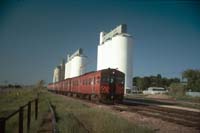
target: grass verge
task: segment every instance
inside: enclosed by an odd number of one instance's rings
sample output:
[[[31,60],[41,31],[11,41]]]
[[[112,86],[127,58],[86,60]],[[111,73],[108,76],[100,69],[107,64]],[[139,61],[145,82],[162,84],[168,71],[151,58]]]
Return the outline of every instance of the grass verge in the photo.
[[[5,117],[12,113],[13,112],[19,109],[19,107],[24,105],[28,103],[28,101],[35,99],[37,96],[37,91],[34,89],[21,89],[17,90],[13,90],[8,93],[2,94],[0,96],[0,117]],[[42,120],[48,110],[48,107],[44,98],[40,97],[39,99],[38,110],[39,108],[38,118],[39,119],[35,120],[35,105],[34,101],[31,105],[31,123],[30,132],[28,133],[35,133],[39,127]],[[12,117],[7,120],[6,121],[6,133],[11,133],[18,132],[18,128],[19,112]],[[25,107],[23,113],[24,120],[23,125],[24,128],[23,129],[25,133],[27,130],[27,107]]]
[[[87,132],[96,133],[134,133],[132,132],[138,133],[136,132],[142,133],[149,132],[153,132],[152,130],[134,125],[126,120],[107,111],[99,109],[92,108],[87,106],[79,101],[71,99],[67,99],[58,95],[56,95],[48,92],[42,94],[44,98],[45,96],[55,107],[56,114],[57,120],[57,125],[56,125],[58,132],[67,133],[89,133]]]
[[[183,95],[173,95],[167,94],[164,96],[168,97],[169,101],[171,99],[175,100],[174,99],[177,101],[175,105],[177,106],[184,107],[192,108],[196,109],[200,109],[200,97],[194,97]],[[160,102],[155,100],[160,100],[156,98],[152,98],[146,97],[149,95],[138,94],[134,94],[132,95],[128,95],[124,97],[126,98],[135,99],[140,98],[145,99],[143,100],[147,103],[151,103],[165,105],[163,104],[169,105],[165,102],[160,101],[162,102]]]
[[[87,132],[94,133],[127,133],[138,132],[142,133],[149,132],[153,132],[152,130],[147,128],[134,125],[125,119],[115,115],[107,111],[90,107],[86,105],[79,101],[71,99],[67,99],[58,95],[53,94],[44,90],[39,94],[39,109],[38,120],[35,120],[34,116],[35,114],[34,108],[34,104],[32,104],[31,109],[31,128],[29,133],[33,133],[37,132],[40,128],[44,119],[48,113],[49,109],[48,107],[47,100],[49,100],[54,107],[57,122],[56,125],[57,131],[60,133],[89,133]],[[25,104],[29,101],[35,99],[37,95],[37,91],[33,89],[24,89],[10,92],[0,96],[0,117],[6,116],[16,110],[21,106]],[[17,114],[9,119],[6,123],[6,133],[18,132],[18,119],[19,115]],[[24,132],[26,132],[27,109],[28,108],[24,108]]]

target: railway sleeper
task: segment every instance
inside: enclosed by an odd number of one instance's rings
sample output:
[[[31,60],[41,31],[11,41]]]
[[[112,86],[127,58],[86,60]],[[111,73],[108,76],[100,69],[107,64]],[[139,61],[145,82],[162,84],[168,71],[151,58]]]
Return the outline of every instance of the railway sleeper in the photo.
[[[184,114],[172,112],[168,111],[170,110],[165,111],[167,110],[159,110],[158,108],[158,111],[155,107],[154,109],[148,108],[144,108],[138,107],[134,108],[136,107],[131,107],[131,110],[140,110],[138,111],[142,110],[151,112],[158,113],[165,115],[174,117],[178,118],[192,121],[197,122],[199,122],[200,121],[199,117],[196,117],[190,114]]]
[[[177,114],[190,115],[195,117],[199,119],[200,121],[200,113],[199,112],[195,112],[184,110],[170,108],[155,106],[149,106],[149,108],[150,108],[163,111],[164,109],[165,112],[169,112],[172,113],[173,112]]]
[[[138,111],[137,113],[141,114],[145,116],[157,118],[162,119],[162,120],[178,124],[189,127],[195,127],[199,129],[199,123],[197,122],[188,121],[174,117],[167,116],[157,113],[148,112],[144,111]]]

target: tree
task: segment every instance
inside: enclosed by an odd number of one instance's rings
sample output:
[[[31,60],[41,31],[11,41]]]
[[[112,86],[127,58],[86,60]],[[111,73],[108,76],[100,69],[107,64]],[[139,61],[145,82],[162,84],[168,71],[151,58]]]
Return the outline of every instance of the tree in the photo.
[[[161,75],[161,74],[156,75],[158,76],[140,77],[134,77],[133,80],[133,85],[138,87],[141,90],[148,89],[146,88],[154,86],[157,87],[162,87],[166,88],[170,86],[170,84],[175,83],[180,83],[180,79],[176,78],[165,78],[164,76],[164,79]]]
[[[37,88],[40,89],[44,88],[45,82],[44,80],[39,80],[37,84]]]
[[[137,82],[140,77],[134,77],[133,80],[133,86],[137,86]]]
[[[183,84],[179,83],[172,83],[169,88],[170,88],[169,91],[170,94],[172,95],[181,96],[185,95],[185,88]]]
[[[161,88],[162,84],[162,78],[161,74],[158,74],[156,78],[156,86],[160,86]]]
[[[187,69],[189,70],[185,70],[182,74],[182,78],[187,80],[187,86],[186,87],[188,91],[189,89],[193,91],[197,91],[200,92],[200,70]]]
[[[136,81],[137,88],[138,86],[140,90],[144,90],[148,88],[150,85],[150,81],[148,77],[143,77],[145,78],[138,78]]]

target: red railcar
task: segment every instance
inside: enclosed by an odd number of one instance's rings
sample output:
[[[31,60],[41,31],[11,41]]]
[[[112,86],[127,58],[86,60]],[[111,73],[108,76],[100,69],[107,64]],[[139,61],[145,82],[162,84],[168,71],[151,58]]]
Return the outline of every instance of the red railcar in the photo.
[[[98,71],[87,73],[83,75],[76,77],[63,80],[59,82],[49,84],[48,87],[49,90],[54,92],[67,95],[68,94],[72,95],[88,97],[90,100],[92,96],[93,97],[97,97],[100,100],[110,100],[115,101],[113,100],[120,101],[123,99],[124,91],[124,73],[121,72],[115,69],[109,69],[111,68],[107,69],[106,69]]]

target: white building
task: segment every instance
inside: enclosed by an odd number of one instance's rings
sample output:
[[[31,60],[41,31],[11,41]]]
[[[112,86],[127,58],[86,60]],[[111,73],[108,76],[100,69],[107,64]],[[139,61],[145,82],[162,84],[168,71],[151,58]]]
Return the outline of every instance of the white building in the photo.
[[[168,92],[165,88],[161,87],[149,87],[148,89],[143,91],[143,94],[163,94]]]
[[[86,71],[86,56],[83,55],[83,51],[82,49],[78,49],[75,53],[70,56],[71,55],[68,55],[66,64],[65,65],[65,79],[74,77],[84,74]]]
[[[108,68],[112,68],[117,69],[125,73],[125,95],[126,93],[126,89],[132,89],[132,77],[133,71],[132,73],[133,65],[133,41],[132,37],[128,34],[127,33],[127,29],[126,25],[122,24],[124,25],[120,25],[108,33],[102,32],[100,34],[100,41],[98,46],[97,63],[97,70],[100,70]]]
[[[58,66],[54,69],[53,78],[53,83],[60,81],[60,74],[61,70],[60,66]]]
[[[66,61],[62,60],[61,64],[54,69],[53,78],[53,83],[60,81],[64,79],[65,69],[65,62]]]

